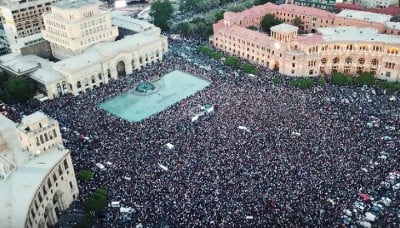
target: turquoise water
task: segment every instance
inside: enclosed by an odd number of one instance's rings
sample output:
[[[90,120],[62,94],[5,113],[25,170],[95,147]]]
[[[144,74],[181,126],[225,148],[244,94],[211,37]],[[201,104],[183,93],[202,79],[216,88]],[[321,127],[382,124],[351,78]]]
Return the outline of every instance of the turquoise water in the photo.
[[[99,105],[101,108],[117,116],[132,122],[137,122],[166,109],[173,104],[203,89],[212,83],[211,82],[180,71],[174,71],[162,76],[159,80],[151,82],[159,89],[156,93],[149,95],[136,95],[131,91],[108,100],[105,102]]]

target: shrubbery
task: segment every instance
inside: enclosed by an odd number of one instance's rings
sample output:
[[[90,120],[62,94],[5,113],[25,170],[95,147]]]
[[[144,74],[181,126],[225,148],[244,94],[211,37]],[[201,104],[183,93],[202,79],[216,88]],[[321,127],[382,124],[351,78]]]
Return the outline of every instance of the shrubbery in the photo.
[[[305,88],[309,88],[314,86],[315,84],[314,80],[309,78],[295,78],[297,79],[292,79],[289,84],[294,87]]]
[[[340,73],[334,73],[331,78],[332,82],[332,84],[337,85],[346,85],[351,83],[352,82],[352,78],[349,76],[344,75],[346,74]]]
[[[242,63],[238,57],[232,56],[227,56],[224,61],[224,64],[231,67],[235,68],[239,68],[243,70],[243,72],[247,73],[248,74],[252,74],[256,75],[258,72],[256,68],[252,65],[248,63]],[[222,56],[223,58],[224,56],[221,52],[217,51],[210,47],[206,45],[202,45],[197,47],[197,52],[210,57],[216,60],[221,60]]]
[[[281,84],[282,83],[282,79],[279,77],[274,77],[273,79],[272,77],[272,82],[277,85]]]
[[[83,181],[87,181],[92,178],[93,175],[91,171],[87,170],[81,170],[78,174],[78,178]]]

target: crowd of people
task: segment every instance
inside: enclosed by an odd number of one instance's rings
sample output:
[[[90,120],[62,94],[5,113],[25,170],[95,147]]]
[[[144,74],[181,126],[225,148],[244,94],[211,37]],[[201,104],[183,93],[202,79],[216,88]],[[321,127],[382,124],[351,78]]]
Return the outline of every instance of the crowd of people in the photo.
[[[361,193],[370,194],[388,194],[376,188],[390,171],[400,170],[398,127],[399,123],[399,99],[390,99],[392,94],[368,87],[320,85],[312,89],[298,89],[289,86],[285,77],[276,72],[261,68],[257,77],[251,77],[237,70],[233,70],[213,60],[199,57],[199,61],[182,56],[171,46],[171,51],[163,61],[76,97],[66,96],[42,103],[33,102],[23,107],[13,106],[18,110],[25,110],[26,115],[37,110],[41,110],[61,123],[66,147],[71,150],[76,171],[89,168],[95,175],[89,182],[79,182],[80,198],[82,202],[97,188],[107,188],[109,201],[120,201],[122,205],[134,208],[132,223],[155,227],[160,222],[178,227],[287,226],[291,227],[310,226],[332,226],[343,224],[340,218],[344,209],[350,209]],[[99,104],[113,97],[134,89],[140,83],[155,80],[161,76],[175,70],[180,70],[212,81],[211,85],[203,90],[140,122],[129,122],[100,109]],[[214,115],[195,124],[191,123],[188,113],[196,105],[210,103],[216,107]],[[398,208],[394,206],[382,215],[378,222],[387,227],[399,227]],[[112,227],[120,213],[115,208],[107,207],[110,218],[97,222]],[[277,76],[284,78],[282,84],[274,84],[270,79]],[[106,170],[102,171],[95,167],[96,163],[106,164]],[[386,154],[386,159],[377,158],[383,150]],[[166,146],[167,142],[175,146],[172,150]],[[354,224],[358,219],[358,215],[354,214]],[[247,130],[242,130],[237,126],[245,126]],[[367,125],[373,119],[373,127]],[[169,169],[161,169],[160,164]]]

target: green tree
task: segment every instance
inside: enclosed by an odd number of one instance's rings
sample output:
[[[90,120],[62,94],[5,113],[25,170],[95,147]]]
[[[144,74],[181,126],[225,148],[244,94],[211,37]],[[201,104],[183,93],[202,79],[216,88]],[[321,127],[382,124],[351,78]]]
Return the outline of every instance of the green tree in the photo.
[[[351,78],[347,76],[342,73],[334,73],[331,78],[333,84],[336,85],[345,85],[350,83],[351,82]]]
[[[187,37],[190,35],[190,26],[189,22],[182,22],[180,23],[179,23],[177,28],[179,32],[183,35]]]
[[[371,74],[373,73],[368,72],[365,72],[361,73],[356,79],[355,77],[355,82],[360,85],[373,85],[375,83],[375,79],[373,75]]]
[[[155,0],[157,1],[153,2],[151,6],[149,15],[153,18],[153,23],[163,31],[167,31],[169,28],[168,21],[171,17],[173,13],[173,9],[171,4],[169,0]]]
[[[225,64],[229,66],[237,68],[238,67],[240,62],[238,58],[233,56],[230,56],[225,59]]]
[[[83,181],[87,181],[93,177],[93,175],[91,171],[87,170],[81,170],[78,174],[79,179]]]
[[[273,0],[254,0],[254,5],[261,5],[265,4],[269,2],[276,2]]]
[[[24,102],[33,97],[34,95],[37,91],[36,85],[35,85],[34,81],[28,78],[22,78],[12,77],[4,83],[3,90],[2,89],[3,94],[2,95],[4,100],[14,100],[20,102]]]
[[[298,16],[296,16],[293,21],[293,25],[299,27],[301,26],[303,22],[302,21],[300,17]]]
[[[262,31],[267,32],[269,35],[270,31],[270,28],[281,23],[281,21],[275,18],[274,15],[270,14],[266,14],[263,18],[262,22],[261,23],[261,27]]]
[[[258,73],[256,68],[253,65],[249,64],[245,63],[247,64],[243,64],[241,68],[244,72],[250,74],[254,74],[254,75]]]
[[[223,10],[219,10],[214,13],[214,14],[216,21],[218,21],[222,19],[223,19],[225,11]]]
[[[85,204],[85,209],[90,212],[91,211],[98,213],[102,211],[107,205],[107,190],[105,189],[97,189],[96,192],[86,199]]]
[[[278,85],[282,83],[282,79],[279,77],[274,77],[273,79],[272,77],[272,82],[276,85]]]

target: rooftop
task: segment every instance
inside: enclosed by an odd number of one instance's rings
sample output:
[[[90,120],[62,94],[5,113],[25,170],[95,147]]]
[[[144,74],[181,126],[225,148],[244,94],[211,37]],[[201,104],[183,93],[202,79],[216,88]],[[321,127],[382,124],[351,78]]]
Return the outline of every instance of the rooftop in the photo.
[[[93,0],[72,0],[68,2],[64,2],[58,3],[53,4],[54,6],[59,8],[66,9],[79,8],[85,6],[92,5],[96,5],[98,4],[97,1]]]
[[[156,27],[152,24],[144,20],[135,19],[129,16],[123,15],[120,13],[116,11],[112,11],[111,14],[112,24],[122,28],[130,30],[136,32],[141,32],[154,28]]]
[[[21,123],[30,125],[40,121],[48,118],[48,116],[42,112],[38,111],[37,112],[30,114],[32,115],[25,116],[22,118]]]
[[[291,4],[284,4],[278,5],[271,3],[265,3],[267,4],[257,6],[253,6],[252,8],[237,13],[231,12],[226,12],[224,15],[224,19],[230,20],[228,19],[250,18],[254,18],[261,17],[268,13],[278,12],[279,11],[290,12],[303,15],[310,16],[314,16],[323,18],[327,18],[334,19],[335,14],[327,11],[315,8],[302,6]]]
[[[6,55],[0,56],[0,66],[5,67],[10,70],[18,74],[24,74],[34,72],[30,74],[31,78],[32,78],[40,82],[46,83],[50,83],[54,81],[60,80],[64,77],[60,73],[52,69],[53,62],[34,55],[21,55],[12,53]]]
[[[400,22],[388,22],[384,25],[387,27],[391,29],[400,29]]]
[[[298,31],[298,27],[288,24],[284,23],[281,23],[281,24],[274,26],[270,28],[271,30],[272,31],[277,32],[281,32],[288,33]]]
[[[218,32],[229,34],[231,34],[235,37],[240,38],[262,45],[269,45],[272,39],[271,37],[266,34],[265,34],[245,28],[236,25],[232,25],[227,27],[221,28]]]
[[[375,13],[369,12],[352,10],[348,9],[345,9],[336,15],[339,17],[342,17],[355,19],[367,21],[377,23],[385,23],[390,21],[391,16],[389,15]]]
[[[378,42],[385,43],[400,44],[400,36],[394,35],[383,34],[379,34],[377,30],[373,28],[364,28],[348,26],[338,26],[340,27],[335,27],[319,28],[318,31],[322,36],[325,41],[359,41]]]
[[[4,227],[24,227],[25,219],[28,213],[29,207],[34,196],[42,181],[47,175],[50,170],[70,152],[62,147],[52,147],[44,153],[39,156],[32,156],[30,152],[23,151],[18,141],[16,131],[16,123],[0,114],[0,133],[7,142],[8,144],[8,150],[0,155],[1,156],[9,161],[15,161],[18,168],[6,179],[0,182],[0,224]]]

